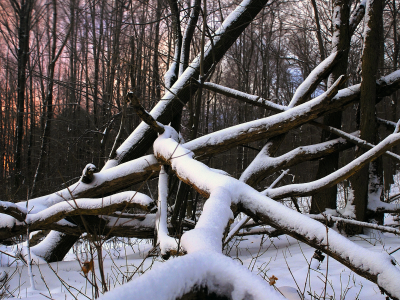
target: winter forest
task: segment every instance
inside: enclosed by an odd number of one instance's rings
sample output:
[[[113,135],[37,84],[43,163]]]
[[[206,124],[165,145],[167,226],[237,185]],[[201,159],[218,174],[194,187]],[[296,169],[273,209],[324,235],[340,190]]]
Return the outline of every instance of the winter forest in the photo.
[[[400,299],[400,121],[400,4],[399,0],[217,0],[1,0],[0,8],[0,298],[65,299]]]

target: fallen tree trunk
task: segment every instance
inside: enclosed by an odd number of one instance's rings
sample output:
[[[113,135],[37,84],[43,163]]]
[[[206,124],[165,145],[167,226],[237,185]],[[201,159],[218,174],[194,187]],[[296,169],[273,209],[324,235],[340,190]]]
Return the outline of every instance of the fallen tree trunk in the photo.
[[[227,51],[236,40],[268,2],[268,0],[246,0],[241,3],[225,20],[219,29],[215,32],[213,40],[206,45],[204,51],[204,58],[201,62],[200,55],[195,58],[187,69],[183,73],[150,113],[155,120],[163,124],[168,124],[176,114],[180,112],[185,104],[189,101],[190,95],[196,92],[197,86],[190,84],[190,81],[199,79],[201,64],[205,75],[220,61]],[[143,121],[116,151],[116,156],[107,162],[103,169],[107,169],[128,161],[142,156],[151,146],[156,137],[156,133],[146,124]]]
[[[150,211],[155,208],[155,204],[151,198],[143,194],[135,192],[124,192],[122,193],[113,195],[108,197],[97,199],[79,199],[66,201],[55,204],[49,208],[35,207],[28,213],[23,221],[18,221],[11,216],[2,216],[2,230],[0,230],[0,241],[26,233],[27,227],[31,231],[47,229],[53,224],[67,217],[73,216],[92,215],[105,215],[117,211],[121,211],[127,208],[137,208],[146,211]],[[27,210],[21,209],[22,214]],[[66,225],[68,224],[60,224],[59,226]]]
[[[30,205],[41,204],[47,207],[59,202],[76,198],[105,196],[150,178],[157,176],[160,170],[160,165],[152,154],[142,157],[109,169],[94,174],[93,181],[89,184],[85,184],[80,181],[67,188],[52,194],[29,200]],[[311,119],[309,115],[305,116],[301,115],[304,109],[310,114],[319,116],[317,112],[309,112],[307,106],[310,102],[302,106],[294,107],[288,112],[284,111],[285,115],[280,114],[244,124],[241,131],[237,131],[237,126],[215,132],[184,144],[184,147],[189,149],[194,152],[196,156],[204,157],[213,155],[229,149],[229,145],[224,145],[224,141],[232,147],[248,142],[255,141],[265,137],[279,135],[279,133],[273,132],[273,128],[278,128],[278,132],[285,132],[297,127],[291,125],[291,118],[297,117],[299,125],[305,124]],[[347,104],[352,103],[358,99],[359,95],[359,85],[355,85],[348,88],[340,90],[330,103],[326,103],[325,107],[319,103],[313,103],[312,105],[321,110],[321,105],[323,110],[321,114],[330,112],[338,107],[342,108]],[[400,88],[400,71],[395,72],[377,81],[377,89],[382,97]],[[226,139],[219,142],[218,138],[222,136]],[[258,135],[253,135],[253,130],[258,130]],[[289,125],[283,126],[288,123]]]
[[[182,237],[182,246],[190,253],[196,251],[204,251],[209,248],[215,251],[222,246],[223,231],[229,220],[226,210],[226,206],[237,207],[255,220],[260,220],[273,227],[329,255],[361,276],[377,284],[381,290],[394,299],[400,299],[400,288],[397,284],[397,279],[400,275],[400,271],[396,266],[393,259],[387,254],[379,254],[363,248],[355,244],[335,231],[328,228],[322,224],[303,215],[261,194],[249,186],[231,177],[219,174],[201,163],[193,159],[193,153],[170,138],[170,129],[158,138],[154,144],[154,151],[157,158],[164,163],[171,165],[172,169],[181,180],[190,185],[204,195],[210,197],[205,206],[203,212],[195,229],[187,232]]]

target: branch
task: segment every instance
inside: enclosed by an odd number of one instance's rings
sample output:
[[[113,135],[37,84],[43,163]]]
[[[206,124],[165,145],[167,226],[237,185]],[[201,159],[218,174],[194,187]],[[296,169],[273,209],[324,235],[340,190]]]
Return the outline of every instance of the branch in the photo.
[[[325,142],[307,146],[302,146],[294,149],[278,157],[272,157],[264,154],[257,160],[257,164],[252,162],[248,168],[241,175],[239,180],[244,182],[254,187],[257,184],[264,178],[279,170],[289,168],[302,162],[321,158],[333,153],[347,149],[353,146],[352,144],[341,138]]]
[[[371,149],[375,147],[376,146],[363,140],[351,134],[349,134],[343,131],[333,127],[322,124],[318,122],[313,121],[309,123],[320,128],[321,128],[347,140],[356,145],[362,148],[367,149]],[[392,159],[396,161],[396,162],[400,162],[400,156],[392,152],[388,151],[384,153],[383,154],[383,155]]]
[[[307,101],[308,99],[315,90],[321,81],[328,76],[333,68],[336,64],[340,60],[342,52],[338,51],[333,53],[329,56],[316,67],[307,77],[300,85],[297,89],[290,102],[288,106],[290,108],[301,104]],[[339,87],[344,81],[344,77],[337,84]]]
[[[285,234],[283,231],[273,228],[270,227],[266,228],[261,228],[257,227],[259,228],[252,228],[248,230],[243,231],[238,233],[237,236],[259,235],[266,235],[270,237],[277,237],[282,235]]]
[[[172,85],[176,82],[179,74],[179,70],[181,50],[182,44],[182,37],[180,21],[180,12],[179,12],[177,0],[167,0],[171,10],[172,21],[173,35],[175,39],[175,46],[173,59],[171,65],[167,71],[164,77],[165,85],[166,89],[170,89]]]
[[[306,196],[311,195],[323,189],[334,185],[346,179],[369,163],[400,142],[400,134],[397,129],[393,134],[390,135],[376,146],[357,158],[347,165],[325,177],[314,181],[302,184],[294,184],[270,190],[266,190],[263,194],[275,199],[281,199],[290,196]]]
[[[203,88],[223,95],[243,101],[252,105],[264,108],[273,111],[278,112],[282,112],[288,109],[288,107],[281,105],[275,103],[269,100],[262,98],[258,96],[249,94],[220,85],[214,83],[208,82],[203,82]],[[202,84],[198,81],[194,82],[199,85]]]
[[[394,122],[387,120],[379,118],[376,118],[378,123],[381,124],[386,125],[384,126],[388,129],[386,130],[392,131],[394,130],[397,124]]]
[[[187,27],[184,33],[184,38],[183,36],[181,55],[180,57],[181,61],[179,68],[179,76],[185,71],[188,65],[189,58],[190,52],[190,46],[196,26],[198,19],[199,14],[200,12],[200,8],[201,0],[193,0],[190,2],[192,6],[190,11],[190,15]]]
[[[174,249],[177,249],[178,244],[175,239],[168,235],[167,214],[167,209],[168,187],[168,175],[165,170],[164,166],[162,166],[160,171],[158,189],[159,193],[158,204],[158,209],[156,221],[157,239],[160,244],[161,254],[164,256],[168,256],[169,252]]]
[[[400,230],[391,227],[359,221],[351,219],[343,218],[330,215],[307,215],[311,218],[315,220],[321,221],[323,223],[328,222],[326,223],[331,224],[334,222],[340,222],[348,224],[355,225],[362,227],[374,229],[384,232],[387,232],[392,233],[396,235],[400,235]]]
[[[19,222],[14,219],[6,219],[2,217],[2,230],[0,230],[0,241],[26,232],[27,225],[33,231],[43,229],[48,229],[48,226],[69,216],[86,215],[105,215],[117,211],[121,211],[127,208],[138,208],[146,211],[150,211],[156,206],[152,199],[145,195],[137,192],[123,192],[111,196],[95,199],[77,199],[58,203],[48,208],[44,209],[41,207],[34,209],[35,213],[31,213],[27,214],[24,222]]]
[[[237,223],[235,227],[231,229],[231,230],[227,236],[224,243],[225,245],[230,242],[235,235],[246,225],[251,218],[247,216],[245,217]],[[273,188],[289,171],[289,169],[287,169],[280,174],[268,188],[269,189]]]
[[[374,229],[384,232],[392,233],[396,235],[400,235],[400,230],[387,226],[358,221],[351,219],[343,218],[330,215],[307,215],[307,216],[324,224],[330,224],[327,226],[331,227],[334,223],[338,223],[340,222],[355,225],[362,227]],[[283,231],[268,227],[267,228],[263,227],[257,227],[255,228],[248,229],[243,232],[235,234],[238,236],[259,235],[267,234],[270,237],[276,237],[280,235],[285,234]],[[259,226],[259,224],[255,224],[252,226]]]
[[[363,0],[352,13],[349,22],[349,36],[352,36],[355,30],[360,22],[363,18],[365,14],[366,4],[367,0]]]
[[[138,115],[142,120],[144,122],[152,129],[158,133],[158,134],[162,134],[164,131],[164,129],[162,125],[155,121],[153,117],[142,107],[139,100],[136,96],[131,90],[129,93],[128,91],[127,97],[131,105],[135,110]]]
[[[338,109],[342,108],[347,104],[357,101],[359,98],[359,85],[355,85],[339,91],[332,101],[324,105],[317,103],[318,99],[312,100],[303,106],[299,106],[277,115],[225,129],[196,139],[185,144],[184,147],[191,150],[198,156],[211,156],[241,144],[277,135],[283,133],[303,124],[307,123],[309,119],[315,118],[337,108]],[[92,197],[97,197],[119,191],[132,185],[157,176],[160,170],[160,166],[156,158],[152,155],[147,155],[120,165],[111,169],[103,170],[99,173],[95,173],[91,184],[86,184],[78,182],[62,190],[52,194],[29,200],[29,206],[40,205],[47,207],[55,203],[75,198]],[[377,88],[380,97],[388,95],[400,87],[400,70],[386,76],[377,81]],[[258,131],[258,135],[254,135],[253,128]],[[20,202],[24,206],[26,202]],[[294,126],[292,123],[300,124]],[[312,116],[308,115],[312,112]]]
[[[23,208],[22,208],[14,203],[2,201],[0,201],[0,213],[6,214],[13,217],[19,221],[21,222],[25,220],[27,214],[27,210]]]

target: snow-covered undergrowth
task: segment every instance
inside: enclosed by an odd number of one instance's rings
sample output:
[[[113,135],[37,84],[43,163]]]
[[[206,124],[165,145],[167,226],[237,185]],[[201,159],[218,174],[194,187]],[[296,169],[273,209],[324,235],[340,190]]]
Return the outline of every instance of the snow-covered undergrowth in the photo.
[[[226,277],[217,265],[226,265],[234,273],[236,265],[243,265],[261,279],[267,282],[274,276],[278,279],[273,287],[289,299],[301,299],[298,292],[307,299],[329,299],[385,299],[376,285],[355,274],[332,258],[326,259],[320,264],[313,257],[314,249],[287,236],[281,236],[277,238],[269,238],[265,236],[247,236],[235,238],[225,249],[223,253],[235,259],[231,262],[221,257],[214,258],[216,274],[205,274],[216,279],[220,275]],[[37,290],[31,291],[27,269],[20,260],[16,262],[14,258],[1,253],[1,272],[8,273],[7,285],[2,290],[4,297],[12,294],[15,298],[42,299],[48,298],[57,299],[92,299],[94,291],[92,272],[88,276],[88,280],[84,277],[79,260],[83,262],[91,259],[90,248],[86,241],[74,248],[62,262],[48,264],[38,263],[33,264],[33,272]],[[127,294],[133,299],[161,299],[154,289],[149,288],[149,293],[145,295],[134,294],[134,285],[146,283],[146,273],[150,270],[158,270],[158,283],[166,292],[169,286],[174,283],[173,290],[177,292],[176,288],[183,279],[195,281],[205,269],[202,264],[204,261],[200,254],[196,257],[190,256],[190,261],[180,261],[192,265],[191,272],[179,273],[179,263],[173,272],[167,270],[163,265],[177,263],[179,259],[171,259],[166,262],[159,258],[151,257],[144,259],[153,247],[150,242],[134,240],[124,241],[113,240],[104,244],[104,269],[106,274],[108,289],[112,290],[133,278],[143,277],[141,281],[134,280],[125,288],[120,289],[118,295],[124,300]],[[371,230],[368,234],[352,237],[352,241],[370,250],[378,252],[391,252],[399,247],[398,237]],[[101,291],[100,278],[97,261],[97,253],[93,250],[97,285]],[[400,262],[400,251],[391,254],[396,260]],[[14,249],[2,246],[0,250],[15,253]],[[171,299],[172,294],[163,293],[163,299]],[[240,273],[230,275],[240,278]],[[237,285],[244,284],[237,280]]]

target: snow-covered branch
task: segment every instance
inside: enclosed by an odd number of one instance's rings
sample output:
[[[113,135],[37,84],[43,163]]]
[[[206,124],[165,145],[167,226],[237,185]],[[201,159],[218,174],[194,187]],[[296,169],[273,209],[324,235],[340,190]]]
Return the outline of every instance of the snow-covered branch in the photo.
[[[43,229],[48,229],[48,226],[61,220],[69,216],[86,215],[106,215],[112,212],[121,211],[127,208],[137,208],[147,211],[151,211],[155,206],[154,201],[149,197],[143,194],[136,192],[123,192],[111,196],[95,199],[79,199],[66,201],[58,203],[48,208],[40,207],[34,207],[30,213],[28,213],[23,221],[19,221],[10,216],[2,216],[0,223],[0,240],[6,239],[12,237],[22,234],[26,231],[28,225],[31,231]]]
[[[341,138],[322,143],[311,145],[298,147],[278,157],[272,157],[267,155],[257,154],[260,156],[256,161],[254,160],[238,179],[252,186],[256,185],[260,180],[270,175],[279,170],[289,168],[302,162],[312,160],[318,159],[327,155],[333,153],[347,149],[353,145],[344,139]]]
[[[6,214],[10,216],[11,216],[19,221],[24,221],[26,217],[27,213],[27,210],[19,206],[14,203],[4,201],[0,201],[0,213]]]
[[[324,223],[330,224],[338,222],[354,225],[362,227],[374,229],[378,230],[382,232],[387,232],[392,233],[396,235],[400,235],[400,230],[392,227],[384,226],[372,223],[358,221],[356,220],[328,215],[324,215],[318,214],[320,215],[309,215],[310,218],[320,221]]]
[[[273,111],[278,112],[282,112],[288,109],[288,107],[278,104],[266,99],[264,99],[258,96],[249,94],[230,88],[217,84],[209,82],[204,82],[202,87],[208,90],[216,92],[220,94],[240,100],[255,106],[261,107]],[[197,82],[199,84],[201,83]]]
[[[334,52],[329,56],[316,67],[298,87],[289,104],[288,107],[291,108],[306,102],[311,95],[315,90],[319,84],[324,78],[328,76],[335,64],[340,60],[341,52]],[[334,89],[330,88],[331,93],[336,89],[344,82],[344,78],[340,78],[342,79],[336,83],[336,88]]]
[[[354,135],[350,134],[347,133],[339,129],[317,122],[312,121],[311,124],[321,128],[324,130],[328,131],[344,139],[345,139],[358,146],[365,149],[371,149],[375,147],[376,146],[363,140]],[[383,155],[392,159],[398,162],[400,162],[400,156],[392,152],[388,151],[386,151]]]
[[[294,184],[281,187],[270,190],[266,190],[263,194],[275,199],[279,199],[291,196],[302,196],[311,195],[323,189],[334,185],[346,179],[359,170],[364,166],[375,159],[394,146],[400,143],[400,134],[397,129],[394,133],[390,135],[377,145],[345,166],[327,176],[312,182],[301,184]]]

